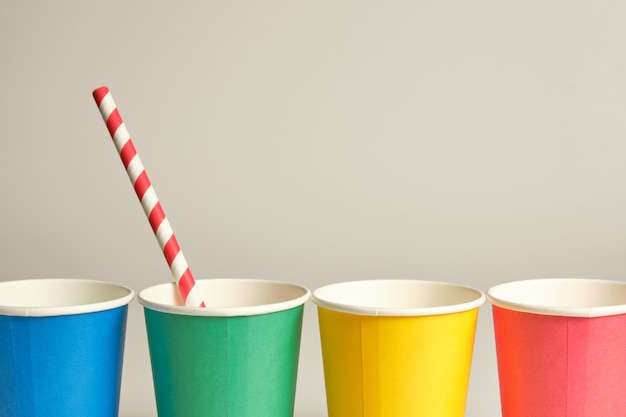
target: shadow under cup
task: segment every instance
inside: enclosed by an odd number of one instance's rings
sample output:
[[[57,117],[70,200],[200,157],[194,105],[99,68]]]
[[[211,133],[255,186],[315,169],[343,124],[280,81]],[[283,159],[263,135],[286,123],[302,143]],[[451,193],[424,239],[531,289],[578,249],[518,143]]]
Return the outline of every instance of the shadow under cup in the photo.
[[[114,417],[118,415],[126,321],[128,304],[134,297],[134,292],[126,287],[106,282],[75,279],[37,279],[0,282],[0,417]]]
[[[318,311],[325,379],[328,413],[329,417],[399,417],[414,416],[437,417],[464,417],[478,311],[478,307],[484,303],[485,298],[482,292],[471,288],[448,283],[412,280],[371,280],[339,283],[320,288],[313,292],[312,301],[318,305]]]
[[[282,282],[248,279],[209,279],[196,281],[196,286],[207,307],[185,307],[174,283],[159,285],[141,291],[138,298],[144,309],[151,360],[158,415],[162,417],[182,416],[187,417],[213,416],[220,417],[293,417],[304,302],[311,296],[306,288]]]
[[[502,413],[503,417],[605,417],[626,415],[626,282],[586,279],[551,278],[509,282],[490,288],[487,296],[492,305],[496,344]]]

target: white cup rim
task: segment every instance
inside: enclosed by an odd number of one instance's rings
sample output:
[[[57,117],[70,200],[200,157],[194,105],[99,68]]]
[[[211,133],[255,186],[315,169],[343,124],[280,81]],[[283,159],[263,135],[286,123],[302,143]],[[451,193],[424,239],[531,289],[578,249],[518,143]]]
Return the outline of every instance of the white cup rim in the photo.
[[[540,278],[507,282],[491,287],[487,292],[487,298],[492,305],[506,309],[536,314],[575,317],[598,317],[622,314],[626,313],[626,282],[586,278]]]
[[[34,279],[13,280],[0,282],[0,315],[30,317],[38,317],[59,316],[97,312],[112,309],[126,305],[132,301],[135,295],[134,291],[129,287],[112,282],[96,280],[73,278],[38,278]]]
[[[321,287],[312,292],[312,302],[320,307],[336,311],[359,315],[380,316],[426,316],[456,313],[470,310],[480,307],[485,301],[485,295],[479,290],[463,285],[448,282],[404,279],[376,279],[371,280],[345,281]]]
[[[310,298],[310,291],[302,286],[286,282],[272,280],[244,278],[213,278],[195,280],[199,295],[206,302],[206,307],[193,307],[184,305],[174,282],[160,284],[143,289],[138,293],[138,300],[140,304],[149,309],[165,313],[180,315],[224,317],[249,316],[272,313],[293,308],[304,304]]]

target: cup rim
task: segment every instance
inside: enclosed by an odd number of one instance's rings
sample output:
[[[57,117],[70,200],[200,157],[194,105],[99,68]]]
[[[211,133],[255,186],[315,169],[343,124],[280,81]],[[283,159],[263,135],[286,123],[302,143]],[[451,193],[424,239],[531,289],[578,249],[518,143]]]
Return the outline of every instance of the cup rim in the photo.
[[[208,279],[195,279],[196,285],[200,287],[215,285],[223,285],[228,286],[257,284],[255,285],[276,286],[294,292],[294,294],[284,296],[281,300],[272,302],[260,303],[254,305],[222,306],[214,306],[198,307],[179,305],[153,300],[157,292],[166,291],[177,293],[175,282],[163,283],[146,288],[140,291],[137,298],[139,303],[146,308],[164,313],[180,315],[220,317],[251,316],[272,313],[287,310],[304,304],[310,297],[310,292],[306,287],[284,281],[246,278],[212,278]]]
[[[122,294],[111,294],[107,297],[103,295],[98,296],[99,301],[80,301],[80,295],[75,296],[77,301],[62,305],[55,305],[51,302],[44,305],[23,305],[26,303],[12,304],[0,304],[0,315],[28,317],[39,317],[60,316],[89,313],[108,310],[127,305],[134,299],[135,293],[130,287],[109,281],[75,278],[37,278],[33,279],[27,279],[4,281],[0,282],[0,293],[7,291],[8,287],[18,288],[22,291],[27,290],[29,286],[37,286],[40,290],[46,287],[45,294],[50,294],[62,286],[66,286],[65,291],[76,291],[79,287],[90,286],[101,291],[108,287],[110,291],[121,292]],[[84,299],[88,295],[83,295]]]
[[[351,314],[373,316],[425,316],[449,314],[467,311],[480,307],[485,301],[485,296],[483,292],[475,288],[450,282],[406,279],[375,279],[369,280],[344,281],[324,286],[314,290],[311,299],[313,303],[320,307],[332,310]],[[335,299],[333,292],[349,290],[353,290],[367,286],[375,287],[380,285],[389,286],[413,286],[416,290],[420,287],[427,288],[431,290],[448,290],[452,289],[458,292],[460,300],[440,303],[435,305],[411,306],[383,306],[341,302]]]
[[[626,313],[626,282],[611,280],[587,278],[538,278],[534,279],[519,280],[502,283],[491,287],[487,292],[487,298],[492,305],[506,309],[535,314],[574,317],[601,317],[622,314]],[[561,290],[565,286],[575,289],[578,294],[586,293],[588,305],[565,303],[566,299],[563,292],[555,295],[552,302],[529,302],[522,299],[526,291],[537,290],[550,284],[556,290],[561,285]],[[620,297],[614,291],[608,292],[610,289],[614,290],[620,287],[623,291],[622,302],[600,302],[599,296],[603,301],[608,299],[604,297]],[[601,285],[606,292],[601,294],[592,292],[592,285],[597,291]],[[599,302],[593,302],[596,298]]]

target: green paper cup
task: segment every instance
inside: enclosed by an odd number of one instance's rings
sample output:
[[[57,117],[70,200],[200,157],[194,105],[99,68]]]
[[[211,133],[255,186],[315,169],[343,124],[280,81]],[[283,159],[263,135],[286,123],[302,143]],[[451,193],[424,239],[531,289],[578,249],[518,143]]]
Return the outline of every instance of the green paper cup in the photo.
[[[137,297],[144,309],[157,407],[159,417],[293,417],[294,403],[304,303],[309,299],[310,293],[305,287],[274,281],[243,279],[211,279],[195,281],[199,292],[208,308],[185,307],[174,282],[143,289]]]

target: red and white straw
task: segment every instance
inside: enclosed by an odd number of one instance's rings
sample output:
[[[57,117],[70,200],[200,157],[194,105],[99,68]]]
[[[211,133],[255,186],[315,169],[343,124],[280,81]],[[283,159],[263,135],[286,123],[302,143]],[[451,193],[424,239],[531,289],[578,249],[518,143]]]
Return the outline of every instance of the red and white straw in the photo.
[[[146,172],[108,88],[101,87],[93,91],[93,96],[98,106],[103,119],[111,136],[132,184],[169,266],[172,274],[177,283],[178,289],[186,305],[196,307],[205,307],[204,303],[198,292],[192,273],[182,252]]]

